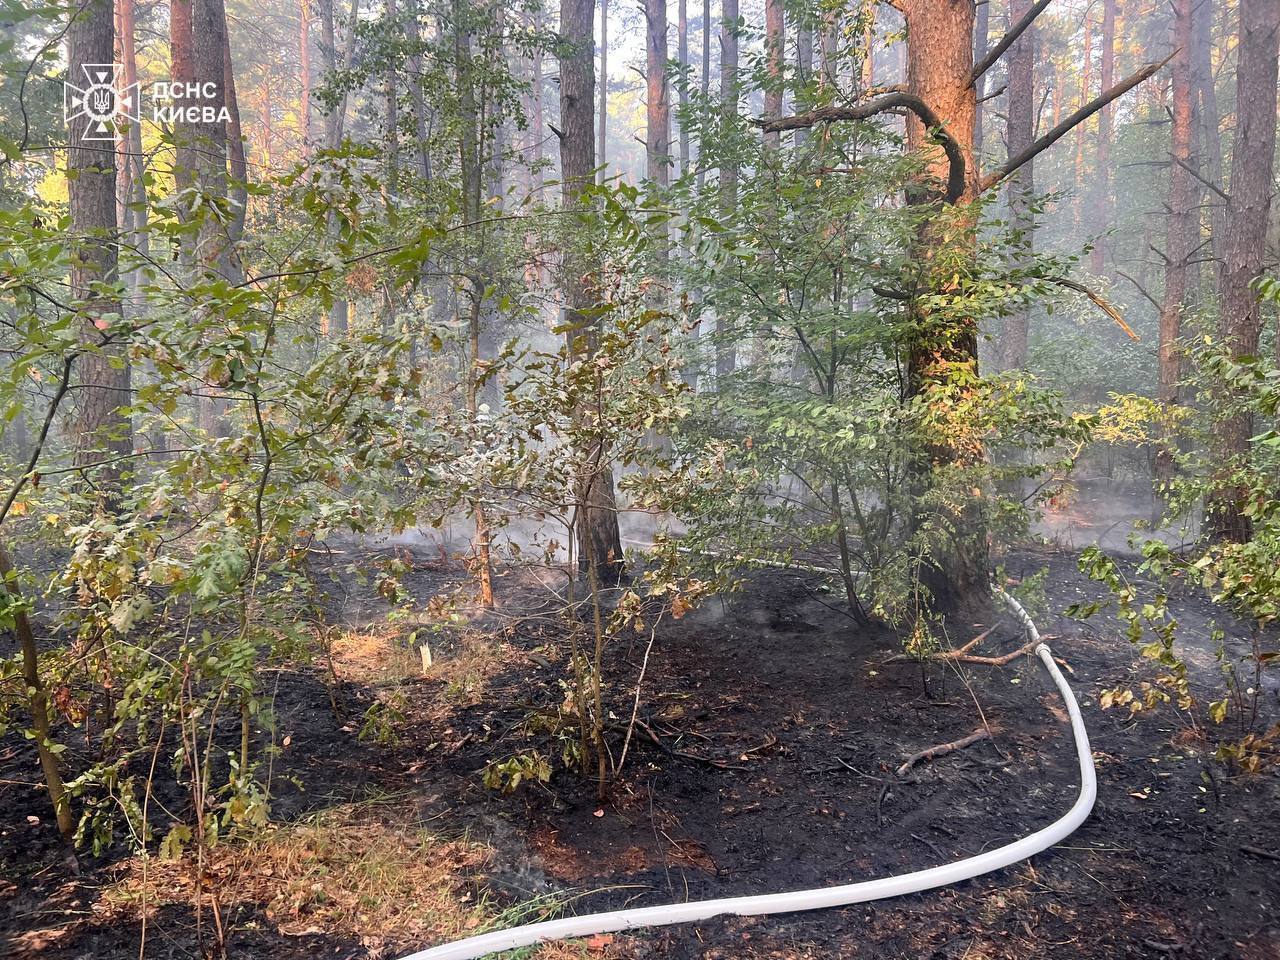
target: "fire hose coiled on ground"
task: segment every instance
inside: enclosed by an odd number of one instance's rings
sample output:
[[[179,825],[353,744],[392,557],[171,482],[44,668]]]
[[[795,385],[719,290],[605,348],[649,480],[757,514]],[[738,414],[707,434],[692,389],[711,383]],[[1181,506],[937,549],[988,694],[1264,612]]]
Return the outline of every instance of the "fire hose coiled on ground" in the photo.
[[[490,954],[546,942],[636,929],[701,921],[724,915],[757,916],[830,908],[906,895],[962,882],[1025,860],[1068,838],[1089,816],[1097,796],[1096,774],[1087,733],[1075,696],[1026,610],[1013,597],[996,587],[995,594],[1020,623],[1030,641],[1037,643],[1033,651],[1053,680],[1067,707],[1079,764],[1081,785],[1077,800],[1061,818],[1035,832],[996,849],[947,864],[905,874],[830,887],[611,911],[534,923],[478,935],[411,954],[402,960],[477,960]]]

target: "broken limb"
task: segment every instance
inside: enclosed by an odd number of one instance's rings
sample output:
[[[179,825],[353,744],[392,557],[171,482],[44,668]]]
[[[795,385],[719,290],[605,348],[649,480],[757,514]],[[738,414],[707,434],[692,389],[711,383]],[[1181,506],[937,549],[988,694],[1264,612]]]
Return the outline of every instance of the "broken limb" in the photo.
[[[970,746],[975,743],[990,739],[992,735],[989,729],[983,728],[966,737],[947,743],[934,746],[908,757],[906,761],[897,768],[896,772],[897,776],[902,777],[918,763],[931,760]]]

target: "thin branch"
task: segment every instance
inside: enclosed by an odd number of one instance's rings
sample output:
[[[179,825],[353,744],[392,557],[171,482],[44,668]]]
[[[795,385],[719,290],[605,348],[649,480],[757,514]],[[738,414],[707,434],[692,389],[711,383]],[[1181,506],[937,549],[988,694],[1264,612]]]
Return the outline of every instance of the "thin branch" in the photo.
[[[903,109],[911,111],[931,130],[944,149],[948,159],[948,180],[945,198],[947,203],[955,203],[964,193],[966,168],[964,153],[958,142],[949,133],[938,116],[920,97],[904,92],[894,92],[854,106],[830,106],[787,117],[751,121],[767,133],[772,133],[798,129],[807,129],[824,122],[865,120],[877,115]]]
[[[1171,54],[1163,60],[1147,65],[1132,75],[1109,89],[1076,111],[998,169],[982,180],[980,190],[985,191],[998,184],[1089,117],[1152,76],[1166,65],[1175,54]]]
[[[1026,31],[1052,0],[1041,0],[1029,9],[1017,23],[1012,25],[997,44],[974,66],[970,76],[970,85],[975,84],[998,60],[1009,47]]]
[[[1120,269],[1116,268],[1115,273],[1119,276],[1129,281],[1138,291],[1143,296],[1154,306],[1159,310],[1163,309],[1162,304],[1158,301],[1134,278],[1126,272]]]

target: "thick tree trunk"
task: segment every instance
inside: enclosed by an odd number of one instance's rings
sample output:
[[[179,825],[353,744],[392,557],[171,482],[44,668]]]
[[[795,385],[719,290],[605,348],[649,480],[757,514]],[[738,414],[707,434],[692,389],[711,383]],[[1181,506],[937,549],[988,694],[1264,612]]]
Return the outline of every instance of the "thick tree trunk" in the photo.
[[[1105,252],[1108,239],[1105,235],[1111,221],[1111,151],[1113,135],[1113,108],[1109,104],[1100,111],[1099,118],[1093,204],[1094,228],[1100,235],[1091,253],[1090,267],[1094,275],[1102,275],[1105,267]],[[1104,0],[1100,58],[1100,88],[1104,91],[1110,88],[1114,81],[1115,49],[1115,32],[1117,0]]]
[[[973,134],[976,116],[976,94],[972,81],[974,0],[904,0],[902,8],[907,24],[907,89],[931,108],[955,142],[965,163],[964,190],[956,202],[967,207],[977,196],[977,178],[973,155]],[[955,531],[946,544],[937,543],[921,570],[921,579],[931,596],[931,610],[960,617],[974,616],[989,608],[988,546],[979,493],[943,522]],[[916,306],[915,333],[908,347],[908,388],[913,395],[926,394],[935,384],[947,382],[962,368],[977,373],[977,328],[973,320],[961,320],[944,325],[936,324]],[[932,482],[935,469],[962,468],[976,462],[981,453],[955,450],[944,438],[938,438],[919,451],[912,466],[917,492],[923,494]],[[951,166],[942,148],[928,140],[928,131],[919,117],[912,113],[906,121],[908,147],[926,156],[926,172],[934,182],[947,183]],[[944,245],[962,243],[973,252],[975,237],[945,238],[927,222],[921,231],[920,258],[930,263]],[[935,520],[928,511],[918,508],[912,522],[918,531]],[[941,287],[953,272],[947,268],[930,282]]]
[[[1014,157],[1030,146],[1035,137],[1035,96],[1034,65],[1037,52],[1037,30],[1033,24],[1018,38],[1009,51],[1007,105],[1007,139],[1009,156]],[[1035,188],[1033,159],[1020,167],[1008,180],[1006,186],[1008,204],[1014,228],[1020,233],[1020,259],[1025,262],[1034,257],[1034,239],[1035,225],[1032,207]],[[1024,369],[1028,358],[1029,307],[1019,306],[1005,319],[1003,351],[1005,369]],[[1031,0],[1011,0],[1008,11],[1010,24],[1017,23],[1032,6]]]
[[[720,93],[726,126],[735,122],[739,103],[738,69],[739,65],[739,11],[738,0],[722,0],[720,79]],[[716,351],[715,366],[717,380],[733,373],[736,366],[736,345],[731,338],[731,318],[722,310],[716,310]],[[721,166],[719,188],[721,215],[728,222],[736,216],[737,203],[738,170],[735,164],[727,163]]]
[[[782,115],[784,89],[783,85],[785,46],[785,9],[783,0],[765,0],[765,37],[767,84],[764,95],[764,115],[766,119],[776,118]],[[775,150],[780,144],[780,133],[764,133],[764,145]]]
[[[117,282],[119,229],[117,220],[115,151],[112,130],[90,119],[83,111],[70,119],[68,145],[68,196],[74,254],[70,277],[71,294],[82,315],[81,336],[88,350],[78,362],[81,382],[76,408],[76,461],[80,466],[108,463],[91,475],[107,501],[113,503],[119,496],[123,465],[116,461],[133,451],[132,420],[120,410],[131,403],[130,369],[125,351],[121,298],[102,289]],[[101,76],[88,77],[82,66],[112,64],[114,53],[114,13],[112,0],[91,0],[84,12],[75,17],[67,33],[69,79],[80,87],[105,81]],[[107,66],[105,82],[113,82]]]
[[[666,77],[666,65],[668,57],[666,0],[645,0],[646,34],[646,178],[661,189],[669,185],[670,115]]]
[[[593,0],[562,0],[560,11],[560,37],[563,48],[560,58],[560,106],[561,130],[560,146],[563,208],[570,213],[582,214],[588,201],[584,194],[596,165],[592,128],[594,97]],[[585,490],[577,492],[579,502],[577,544],[580,563],[592,568],[601,583],[616,583],[622,571],[622,551],[615,500],[611,464],[602,464],[598,472],[587,480]],[[573,329],[568,335],[570,352],[590,355],[596,344],[595,321],[585,312],[593,305],[593,295],[585,280],[589,265],[574,262],[574,255],[567,256],[564,284],[568,325]]]
[[[1190,78],[1191,40],[1191,10],[1194,0],[1174,0],[1176,53],[1172,63],[1172,112],[1173,116],[1167,228],[1165,256],[1165,283],[1159,321],[1159,399],[1166,404],[1179,403],[1180,360],[1176,343],[1180,335],[1182,312],[1186,304],[1188,265],[1198,232],[1195,204],[1196,194],[1195,181],[1191,172],[1193,135]]]
[[[1237,74],[1237,121],[1232,156],[1224,266],[1220,294],[1221,334],[1235,357],[1252,356],[1258,352],[1262,320],[1260,306],[1252,285],[1262,271],[1272,198],[1277,118],[1277,59],[1280,54],[1280,4],[1273,0],[1241,0]],[[1221,479],[1207,507],[1207,525],[1215,537],[1242,542],[1251,537],[1250,520],[1244,513],[1246,491],[1230,481],[1228,472],[1246,463],[1253,428],[1250,416],[1241,413],[1226,420],[1217,434],[1217,463],[1221,464]]]

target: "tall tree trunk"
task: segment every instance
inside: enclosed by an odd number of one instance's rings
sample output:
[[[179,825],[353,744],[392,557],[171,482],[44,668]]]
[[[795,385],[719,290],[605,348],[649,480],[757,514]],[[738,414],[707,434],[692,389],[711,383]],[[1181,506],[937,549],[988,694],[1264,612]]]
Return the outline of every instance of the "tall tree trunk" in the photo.
[[[1180,363],[1177,344],[1181,329],[1182,312],[1186,304],[1188,265],[1198,232],[1195,181],[1190,171],[1193,138],[1190,78],[1191,41],[1191,10],[1194,0],[1174,0],[1176,54],[1172,62],[1172,112],[1173,116],[1167,229],[1165,256],[1165,283],[1159,321],[1159,398],[1163,403],[1172,405],[1179,402]],[[1171,451],[1165,451],[1162,475],[1167,477]]]
[[[767,83],[764,95],[764,115],[765,119],[780,117],[782,113],[784,88],[783,84],[785,48],[785,13],[784,0],[765,0],[765,44]],[[764,145],[775,150],[780,144],[780,132],[764,133]]]
[[[907,27],[907,88],[933,110],[956,144],[965,164],[964,188],[956,203],[967,207],[977,196],[976,168],[973,159],[973,134],[976,116],[976,94],[972,81],[974,0],[903,0],[902,7]],[[924,561],[920,579],[931,595],[930,606],[934,612],[968,617],[987,610],[989,603],[988,550],[979,492],[942,523],[955,531],[946,544],[939,544]],[[920,306],[912,304],[914,333],[908,346],[908,389],[915,396],[927,394],[936,384],[949,382],[961,369],[977,373],[977,326],[971,318],[940,324],[928,317]],[[932,483],[935,470],[970,466],[980,454],[957,450],[944,438],[937,438],[915,455],[912,467],[917,493],[923,494]],[[925,155],[927,174],[936,181],[947,183],[952,167],[942,149],[928,140],[928,129],[913,113],[906,122],[908,148]],[[923,224],[918,257],[929,263],[945,245],[964,244],[970,257],[975,249],[973,232],[959,239],[943,237],[931,222]],[[938,522],[927,509],[917,506],[912,521],[916,531]],[[953,268],[947,267],[928,281],[939,290],[948,282]]]
[[[191,137],[196,146],[195,172],[196,184],[206,197],[220,200],[228,196],[228,148],[226,123],[219,116],[228,103],[225,83],[227,56],[227,25],[224,0],[193,0],[191,8],[191,33],[195,82],[208,85],[213,95],[200,100],[199,105],[209,118],[192,124]],[[198,228],[196,244],[196,259],[199,270],[208,275],[231,280],[232,237],[229,226],[206,214]],[[225,433],[226,400],[211,386],[207,395],[201,398],[199,408],[201,428],[211,435]]]
[[[702,12],[703,20],[700,87],[703,104],[708,101],[710,86],[711,54],[711,0],[703,0]],[[704,190],[706,167],[701,161],[703,146],[700,141],[699,148],[699,163],[696,181],[699,194]]]
[[[809,14],[805,14],[798,20],[797,31],[796,75],[799,84],[806,86],[812,81],[814,63],[814,44],[815,38],[812,22]],[[797,148],[806,142],[809,130],[802,128],[794,131],[793,142]],[[806,108],[810,105],[806,97],[805,103],[796,109]]]
[[[602,181],[605,175],[604,168],[608,158],[607,145],[608,92],[609,81],[608,66],[609,40],[608,26],[609,8],[609,0],[600,0],[600,15],[601,29],[599,45],[600,61],[599,106],[597,156],[596,164],[600,169],[597,179]]]
[[[119,233],[117,217],[114,130],[81,114],[71,118],[68,138],[67,185],[74,254],[70,275],[71,294],[82,316],[81,336],[87,350],[78,363],[81,381],[76,410],[76,462],[83,467],[108,461],[107,465],[92,475],[108,504],[114,504],[120,494],[122,463],[109,464],[133,450],[131,418],[120,411],[131,403],[131,380],[121,321],[122,302],[117,294],[105,291],[117,282]],[[109,65],[94,72],[92,78],[83,66],[111,64],[114,53],[114,12],[112,0],[91,0],[81,14],[75,16],[67,33],[69,81],[86,87],[93,83],[113,83]]]
[[[670,116],[666,78],[666,65],[668,57],[666,0],[645,0],[646,36],[646,179],[662,188],[669,185]]]
[[[1237,72],[1237,122],[1232,157],[1224,267],[1221,280],[1220,307],[1221,334],[1235,357],[1257,355],[1262,324],[1261,308],[1252,285],[1262,271],[1272,197],[1277,118],[1277,60],[1280,55],[1280,4],[1272,0],[1240,0],[1240,23]],[[1243,543],[1251,536],[1251,524],[1244,512],[1246,491],[1230,481],[1229,472],[1247,463],[1253,421],[1246,413],[1229,417],[1217,433],[1216,462],[1222,465],[1219,483],[1207,507],[1207,525],[1214,536]]]
[[[989,40],[990,20],[990,9],[991,3],[987,2],[977,5],[975,14],[974,61],[980,60],[986,53]],[[975,159],[980,162],[984,144],[983,118],[984,114],[983,99],[986,85],[985,75],[976,79],[975,90],[975,119],[973,139]]]
[[[543,53],[539,44],[533,52],[531,65],[532,75],[532,114],[531,123],[534,132],[532,152],[532,160],[535,168],[532,180],[533,189],[536,197],[541,200],[544,178],[542,166],[544,156],[543,144],[546,134],[544,115],[544,98]],[[541,32],[543,26],[542,19],[543,13],[539,10],[534,13],[535,30]]]
[[[196,79],[192,30],[193,0],[170,0],[169,16],[170,36],[170,78],[173,83],[187,85]],[[175,150],[173,172],[175,187],[179,190],[189,187],[194,182],[196,159],[194,132],[189,125],[183,124],[175,132]]]
[[[1035,137],[1036,107],[1034,71],[1037,41],[1037,30],[1033,23],[1015,42],[1008,54],[1007,131],[1008,151],[1010,157],[1018,155],[1032,143]],[[1008,203],[1014,227],[1020,234],[1020,243],[1024,245],[1019,258],[1025,263],[1034,257],[1034,238],[1035,224],[1032,209],[1035,188],[1033,160],[1026,163],[1008,179],[1006,187]],[[1004,364],[1007,369],[1024,369],[1028,358],[1029,308],[1024,305],[1017,308],[1005,318],[1003,350]],[[1032,6],[1031,0],[1010,0],[1008,15],[1010,25],[1018,22]]]
[[[689,100],[688,93],[688,70],[689,62],[688,39],[688,0],[678,0],[678,22],[677,29],[678,61],[681,79],[678,96],[680,116],[678,120],[680,149],[680,163],[679,174],[682,178],[687,175],[691,165],[690,146],[690,138],[685,117]]]
[[[739,65],[739,0],[722,0],[720,87],[724,125],[728,127],[736,122],[739,99],[738,73]],[[717,379],[727,376],[736,368],[736,346],[731,337],[731,322],[723,309],[717,309],[715,318],[716,350],[715,366]],[[719,196],[722,217],[728,222],[735,218],[737,206],[738,168],[731,162],[725,162],[720,169]]]
[[[1218,191],[1224,187],[1223,148],[1220,130],[1220,114],[1213,72],[1212,54],[1213,46],[1214,6],[1211,0],[1201,0],[1193,6],[1192,92],[1193,112],[1199,132],[1199,156],[1203,158],[1202,176]],[[1214,191],[1204,194],[1209,207],[1210,238],[1214,261],[1212,273],[1215,291],[1219,289],[1225,256],[1226,227],[1226,202]]]
[[[561,127],[560,148],[563,209],[572,214],[585,215],[588,202],[584,189],[590,184],[595,162],[592,124],[594,99],[593,0],[562,0],[560,10],[560,109]],[[622,553],[611,465],[602,463],[599,471],[587,480],[587,489],[580,492],[577,543],[580,562],[586,565],[601,582],[614,583],[621,574]],[[572,250],[567,256],[564,285],[570,353],[589,357],[597,344],[597,321],[588,314],[594,299],[586,278],[590,266],[577,261],[581,252]]]
[[[310,26],[312,15],[312,0],[300,0],[299,9],[299,43],[301,87],[300,102],[302,149],[304,157],[310,155],[312,136],[311,105],[312,78]]]
[[[1075,128],[1072,200],[1073,221],[1075,228],[1080,229],[1082,218],[1082,205],[1085,186],[1084,157],[1084,143],[1087,124],[1082,123]],[[1083,44],[1083,66],[1081,74],[1079,105],[1082,106],[1089,101],[1092,95],[1093,55],[1092,49],[1093,39],[1093,25],[1086,9],[1083,20],[1084,39]]]
[[[1100,235],[1091,253],[1090,268],[1095,275],[1102,275],[1105,268],[1105,251],[1109,240],[1106,235],[1111,219],[1111,185],[1112,181],[1111,154],[1113,135],[1113,106],[1104,106],[1099,115],[1098,136],[1096,152],[1096,169],[1094,178],[1093,227]],[[1110,88],[1114,81],[1115,49],[1115,31],[1117,8],[1117,0],[1104,0],[1100,56],[1100,88],[1104,91]]]
[[[339,66],[335,24],[335,0],[321,0],[323,40],[327,74],[331,77]],[[331,150],[339,148],[343,139],[349,98],[345,90],[326,118],[326,147]],[[342,339],[348,334],[350,304],[345,290],[338,290],[329,311],[329,335]],[[359,0],[351,0],[350,12],[341,63],[344,67],[350,65],[353,59],[357,25],[359,17]],[[336,234],[338,217],[332,213],[328,218],[330,235]]]
[[[235,206],[229,228],[231,279],[238,284],[244,277],[237,246],[243,238],[247,216],[248,196],[248,166],[229,37],[224,32],[224,94],[229,117],[226,127],[226,140],[230,174],[229,195]]]

